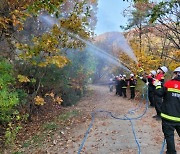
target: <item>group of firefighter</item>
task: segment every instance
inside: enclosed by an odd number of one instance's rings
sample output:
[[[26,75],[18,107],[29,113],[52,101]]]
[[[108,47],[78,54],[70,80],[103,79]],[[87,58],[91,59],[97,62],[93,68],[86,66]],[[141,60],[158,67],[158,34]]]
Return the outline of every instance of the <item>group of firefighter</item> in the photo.
[[[125,98],[127,97],[126,92],[128,85],[130,88],[130,90],[131,94],[130,99],[134,99],[135,97],[135,87],[137,83],[137,81],[134,77],[134,74],[130,74],[130,78],[128,79],[127,79],[125,74],[123,75],[119,74],[121,75],[117,76],[114,78],[116,90],[116,95],[121,96]]]
[[[167,67],[166,66],[162,66],[157,69],[157,71],[153,70],[150,71],[149,74],[145,74],[141,76],[136,76],[146,83],[148,87],[148,98],[150,103],[150,107],[155,107],[156,113],[156,115],[152,117],[158,120],[162,120],[162,129],[167,145],[167,149],[166,153],[169,154],[174,154],[178,153],[176,151],[174,137],[174,131],[176,130],[179,137],[180,137],[180,67],[177,67],[173,72],[173,74],[172,79],[166,82],[164,80],[165,75],[168,71]],[[129,86],[131,95],[130,99],[134,99],[135,97],[135,87],[137,83],[137,81],[134,74],[130,74],[130,78],[128,79],[127,80],[126,75],[121,75],[114,77],[115,84],[116,88],[116,95],[122,96],[125,98],[127,97],[126,92],[127,87]],[[112,78],[111,81],[113,81]],[[109,90],[112,91],[112,89]]]

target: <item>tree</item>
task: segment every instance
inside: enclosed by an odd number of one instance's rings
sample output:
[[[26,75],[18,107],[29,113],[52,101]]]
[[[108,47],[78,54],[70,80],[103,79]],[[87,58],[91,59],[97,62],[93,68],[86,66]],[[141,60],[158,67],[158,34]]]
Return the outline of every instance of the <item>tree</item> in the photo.
[[[179,5],[177,1],[176,1],[170,0],[172,1],[159,3],[157,4],[153,3],[149,3],[145,4],[141,1],[136,1],[134,6],[135,10],[135,15],[133,11],[132,12],[132,17],[127,28],[128,29],[130,30],[126,35],[130,42],[132,41],[137,45],[137,41],[138,43],[139,41],[140,47],[139,51],[142,51],[142,56],[141,54],[137,54],[137,46],[134,49],[138,57],[139,61],[139,63],[145,63],[145,61],[141,59],[146,59],[146,64],[148,67],[154,69],[148,64],[150,60],[152,62],[156,59],[156,64],[160,65],[164,65],[168,66],[169,64],[170,69],[173,69],[172,64],[177,67],[179,56],[178,52],[179,48],[179,25],[178,27],[179,19],[178,15],[179,13]],[[138,13],[140,11],[144,12],[142,14]],[[140,26],[138,26],[138,23],[140,23]],[[137,39],[138,36],[141,39]],[[159,66],[153,65],[157,67]],[[147,58],[144,57],[147,56]],[[148,70],[147,67],[146,70]],[[138,5],[141,4],[143,5]]]
[[[79,1],[65,0],[60,1],[58,0],[2,0],[0,6],[0,45],[3,47],[0,51],[0,55],[9,61],[14,69],[12,75],[16,81],[14,84],[14,91],[9,91],[9,88],[6,92],[9,95],[4,95],[10,98],[11,93],[14,97],[14,104],[11,103],[13,107],[16,106],[16,107],[20,106],[20,99],[15,99],[18,94],[19,96],[18,90],[28,93],[28,100],[23,107],[23,114],[27,113],[32,114],[32,110],[36,111],[46,104],[46,97],[51,96],[52,98],[52,102],[58,103],[60,105],[63,101],[61,97],[65,92],[68,98],[75,96],[80,89],[85,87],[86,77],[88,78],[89,71],[86,71],[79,66],[73,70],[73,65],[70,65],[72,59],[68,58],[69,52],[71,52],[78,49],[79,53],[81,56],[81,51],[86,45],[80,39],[88,39],[93,36],[93,30],[96,22],[95,18],[96,10],[92,10],[98,6],[96,1],[77,0]],[[69,88],[63,89],[60,85],[56,90],[57,93],[51,93],[52,88],[45,86],[48,82],[50,86],[52,81],[51,75],[59,75],[54,72],[59,72],[64,73],[63,75],[68,80],[62,80],[62,76],[57,77],[61,83],[55,85],[63,84]],[[10,127],[8,124],[12,121],[7,121],[7,136],[10,136],[14,127]],[[68,70],[72,70],[76,73],[76,77],[73,77],[74,74],[69,75]],[[69,77],[73,79],[73,81],[69,81]],[[9,111],[10,116],[14,115]],[[72,93],[69,92],[70,88]],[[45,78],[47,82],[44,82]],[[0,122],[2,122],[1,118]]]

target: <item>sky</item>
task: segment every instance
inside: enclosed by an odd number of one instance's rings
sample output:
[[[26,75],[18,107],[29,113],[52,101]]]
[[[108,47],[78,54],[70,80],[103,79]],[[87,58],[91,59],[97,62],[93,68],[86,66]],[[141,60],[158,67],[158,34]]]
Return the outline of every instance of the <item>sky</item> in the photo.
[[[120,24],[121,25],[125,26],[127,22],[127,17],[123,17],[123,10],[128,8],[129,5],[131,5],[127,2],[122,0],[98,0],[98,6],[97,19],[98,19],[95,31],[95,35],[96,33],[98,35],[106,32],[117,31],[121,32],[124,31],[120,28]]]

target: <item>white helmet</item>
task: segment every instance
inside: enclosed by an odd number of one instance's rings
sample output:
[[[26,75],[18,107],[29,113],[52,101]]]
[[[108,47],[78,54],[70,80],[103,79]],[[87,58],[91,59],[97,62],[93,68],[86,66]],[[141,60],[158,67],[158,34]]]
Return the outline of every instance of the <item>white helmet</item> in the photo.
[[[134,73],[133,75],[131,72],[130,77],[134,77]]]
[[[173,72],[173,73],[180,72],[180,67],[177,67]]]
[[[163,66],[159,68],[165,73],[167,73],[168,70],[166,66]]]
[[[155,76],[156,75],[156,71],[154,70],[153,70],[149,72]]]
[[[126,77],[125,73],[123,76],[124,77]]]
[[[122,74],[119,74],[119,77],[122,77]]]

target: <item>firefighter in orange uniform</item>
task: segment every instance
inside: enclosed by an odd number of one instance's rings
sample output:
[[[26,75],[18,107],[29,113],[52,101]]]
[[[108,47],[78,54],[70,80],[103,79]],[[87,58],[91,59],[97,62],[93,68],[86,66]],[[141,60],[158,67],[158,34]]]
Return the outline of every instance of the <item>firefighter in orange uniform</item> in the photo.
[[[176,154],[175,144],[174,137],[174,130],[176,130],[180,138],[180,67],[179,67],[174,70],[174,74],[172,79],[168,81],[162,87],[162,85],[160,81],[156,83],[156,88],[155,92],[158,97],[163,97],[163,101],[161,109],[162,109],[161,113],[162,121],[162,128],[167,144],[167,154]]]

